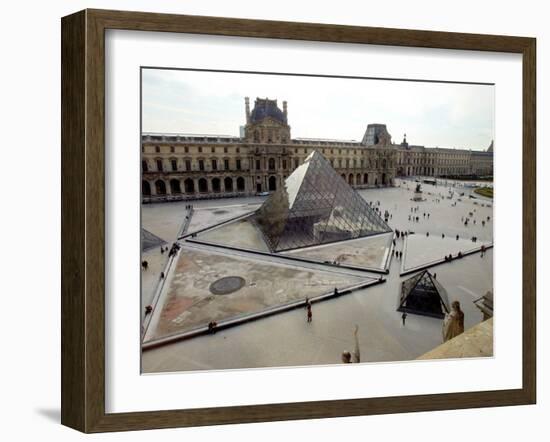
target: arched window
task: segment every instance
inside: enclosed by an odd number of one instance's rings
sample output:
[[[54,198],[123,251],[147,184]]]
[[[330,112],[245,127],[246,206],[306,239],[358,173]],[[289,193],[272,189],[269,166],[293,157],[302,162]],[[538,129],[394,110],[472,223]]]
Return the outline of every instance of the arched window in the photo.
[[[206,193],[208,190],[207,180],[204,178],[200,178],[198,182],[199,192],[204,193]]]
[[[277,184],[276,183],[276,178],[275,176],[271,176],[268,181],[269,191],[276,191]]]
[[[173,180],[170,180],[170,185],[171,193],[174,194],[179,194],[181,193],[181,189],[179,180],[175,179],[171,179]]]
[[[159,195],[165,195],[166,193],[166,187],[165,182],[161,180],[158,180],[155,182],[156,192]]]
[[[148,181],[143,180],[142,183],[142,195],[146,196],[150,196],[151,194],[151,189],[150,185]]]
[[[238,177],[236,182],[237,184],[237,191],[241,192],[244,191],[245,191],[245,181],[243,177]]]
[[[349,184],[352,185],[354,184],[354,178],[353,174],[349,174],[348,179]]]
[[[363,176],[363,184],[368,184],[368,173],[365,173]]]
[[[233,182],[232,178],[228,177],[227,176],[224,180],[225,191],[228,192],[232,192],[233,190]]]
[[[195,191],[194,181],[190,178],[187,178],[184,182],[184,188],[186,193],[194,193]]]
[[[219,178],[213,178],[212,181],[212,188],[213,192],[220,192],[221,190],[221,182]]]

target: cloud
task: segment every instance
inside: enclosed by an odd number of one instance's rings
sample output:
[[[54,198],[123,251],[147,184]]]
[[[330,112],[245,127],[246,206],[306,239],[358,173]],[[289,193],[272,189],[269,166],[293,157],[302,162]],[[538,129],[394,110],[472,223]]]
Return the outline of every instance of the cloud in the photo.
[[[252,74],[174,70],[144,69],[142,73],[143,111],[143,125],[145,132],[218,133],[238,135],[240,126],[245,124],[244,96],[250,97],[252,107],[256,97],[267,97],[288,102],[289,118],[293,137],[311,137],[360,140],[368,123],[386,123],[395,141],[400,141],[403,133],[407,133],[409,142],[429,146],[485,149],[492,139],[494,120],[494,86],[400,81]]]

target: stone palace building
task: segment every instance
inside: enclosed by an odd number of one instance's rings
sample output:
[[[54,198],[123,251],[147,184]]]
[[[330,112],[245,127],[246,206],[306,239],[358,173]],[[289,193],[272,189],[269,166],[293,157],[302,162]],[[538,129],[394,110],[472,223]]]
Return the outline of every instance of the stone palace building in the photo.
[[[385,124],[369,124],[361,141],[292,138],[288,117],[287,101],[283,101],[281,110],[275,100],[257,98],[251,111],[248,96],[245,100],[246,125],[241,128],[240,136],[194,135],[146,133],[142,134],[142,202],[240,196],[248,196],[276,190],[293,170],[300,165],[309,154],[316,150],[322,154],[343,179],[356,188],[392,186],[396,176],[470,177],[493,176],[493,142],[488,150],[483,152],[460,149],[430,148],[408,144],[405,136],[401,144],[394,144]]]

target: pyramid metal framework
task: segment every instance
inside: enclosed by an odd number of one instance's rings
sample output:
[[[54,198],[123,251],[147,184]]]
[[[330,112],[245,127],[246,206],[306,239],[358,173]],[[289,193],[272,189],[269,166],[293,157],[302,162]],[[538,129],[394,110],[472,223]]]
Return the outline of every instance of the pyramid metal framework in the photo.
[[[368,236],[391,231],[391,229],[368,203],[334,170],[329,162],[318,152],[314,151],[306,159],[285,181],[284,185],[274,192],[255,213],[253,220],[262,232],[270,249],[275,252],[293,249]]]
[[[402,282],[401,295],[398,311],[428,316],[434,317],[442,319],[450,311],[448,297],[446,290],[441,284],[428,270],[424,270],[411,278]]]

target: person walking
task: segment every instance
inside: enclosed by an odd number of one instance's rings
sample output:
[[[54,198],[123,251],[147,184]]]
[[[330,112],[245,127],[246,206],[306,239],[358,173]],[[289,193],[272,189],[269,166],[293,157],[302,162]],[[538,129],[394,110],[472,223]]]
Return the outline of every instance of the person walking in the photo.
[[[405,326],[406,319],[407,317],[407,313],[405,312],[404,311],[401,317],[402,319],[402,325]]]
[[[312,310],[311,303],[308,303],[307,306],[307,322],[310,323],[312,322]]]

